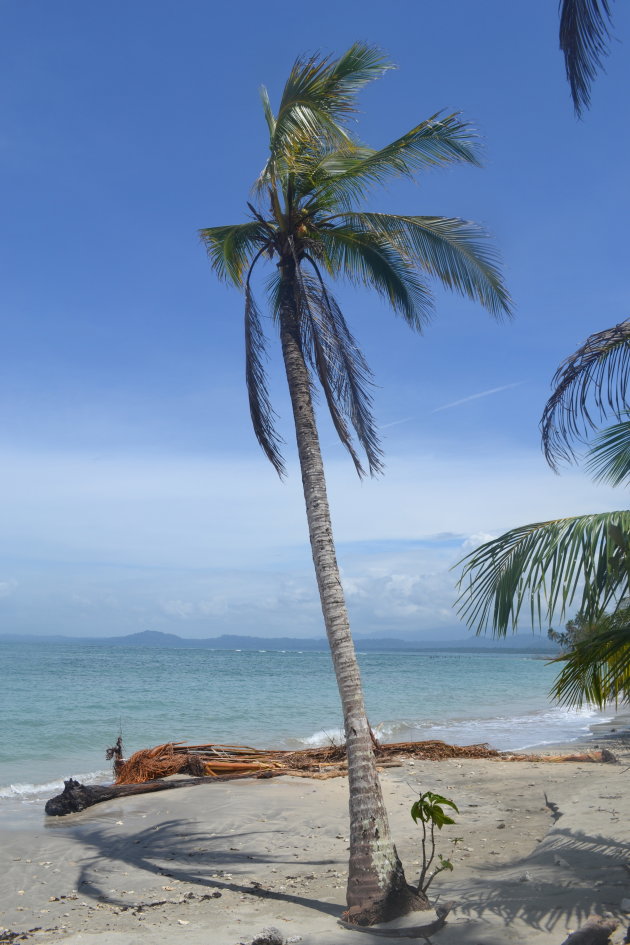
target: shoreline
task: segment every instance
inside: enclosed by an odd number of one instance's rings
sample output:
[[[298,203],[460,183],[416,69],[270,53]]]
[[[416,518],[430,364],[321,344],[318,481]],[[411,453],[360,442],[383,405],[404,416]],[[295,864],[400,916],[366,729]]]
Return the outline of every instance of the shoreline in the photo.
[[[78,767],[67,764],[64,773],[47,781],[15,782],[15,793],[0,793],[0,829],[13,829],[14,823],[37,824],[46,801],[63,790],[64,780],[70,777],[87,784],[107,784],[112,782],[111,764],[103,759],[103,768],[87,772],[81,772]],[[581,745],[586,750],[598,748],[600,742],[610,739],[609,749],[614,751],[613,745],[624,738],[624,732],[630,737],[630,709],[619,711],[612,709],[603,712],[607,719],[592,721],[576,738],[535,742],[518,748],[504,749],[505,753],[522,754],[560,754],[579,750]],[[477,743],[496,748],[491,740],[482,739]],[[448,744],[460,744],[453,740]],[[472,744],[468,741],[461,744]]]
[[[206,785],[109,802],[60,820],[41,816],[38,823],[14,824],[0,848],[0,927],[26,934],[25,941],[80,945],[158,945],[166,941],[192,945],[208,945],[210,928],[212,945],[233,945],[250,940],[268,926],[276,926],[286,937],[301,936],[302,945],[341,945],[359,940],[336,923],[344,907],[347,860],[347,779],[321,781],[283,777],[265,781],[250,780]],[[436,939],[442,945],[512,945],[558,945],[594,911],[611,913],[628,925],[630,917],[621,912],[621,901],[630,895],[627,865],[630,848],[630,801],[625,790],[630,753],[629,713],[619,713],[614,720],[596,725],[591,736],[563,747],[609,747],[623,764],[512,762],[488,760],[410,761],[381,773],[392,832],[410,882],[418,868],[419,836],[408,811],[419,790],[431,789],[452,798],[460,807],[456,825],[441,832],[438,850],[453,857],[455,871],[439,876],[431,888],[432,898],[454,899],[458,905]],[[397,939],[363,933],[362,945]],[[420,924],[430,920],[421,912],[401,924]],[[544,797],[560,809],[555,821]]]
[[[515,753],[533,753],[533,749],[538,749],[540,754],[557,754],[565,750],[569,751],[577,747],[583,746],[585,750],[589,750],[603,747],[615,753],[615,746],[624,753],[626,749],[630,744],[630,709],[619,710],[610,708],[613,713],[611,718],[604,720],[592,722],[588,727],[590,733],[573,740],[549,743],[542,743],[522,749],[518,749]]]

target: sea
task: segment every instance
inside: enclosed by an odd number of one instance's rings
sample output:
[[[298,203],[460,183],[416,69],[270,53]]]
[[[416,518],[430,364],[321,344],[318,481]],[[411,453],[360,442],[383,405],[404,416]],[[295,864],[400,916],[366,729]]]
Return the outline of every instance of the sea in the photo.
[[[226,650],[41,643],[0,643],[0,720],[0,823],[27,811],[43,813],[43,802],[63,789],[63,781],[71,776],[85,783],[111,782],[111,767],[104,752],[121,734],[126,754],[166,742],[237,744],[263,748],[296,748],[328,744],[342,740],[342,716],[330,656],[327,652]],[[497,651],[487,652],[359,652],[359,658],[369,717],[379,739],[388,742],[435,739],[461,745],[483,742],[505,751],[584,739],[591,723],[612,717],[590,709],[572,710],[551,703],[548,694],[558,668],[539,655]]]

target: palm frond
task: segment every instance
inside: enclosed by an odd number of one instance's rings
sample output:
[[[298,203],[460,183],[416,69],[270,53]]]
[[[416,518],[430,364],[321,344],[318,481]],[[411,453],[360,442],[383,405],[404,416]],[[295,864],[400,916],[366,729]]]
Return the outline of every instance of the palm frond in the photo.
[[[260,312],[257,306],[248,279],[245,289],[245,338],[246,360],[246,381],[252,422],[256,438],[280,477],[286,475],[280,447],[281,442],[273,423],[274,413],[270,400],[264,363],[266,355],[266,340],[262,325]]]
[[[363,42],[355,42],[325,71],[321,94],[327,98],[329,110],[337,117],[346,116],[356,112],[356,95],[366,85],[382,76],[385,72],[394,68],[381,49],[375,45]]]
[[[381,185],[391,177],[400,176],[412,177],[419,171],[456,163],[465,163],[481,166],[475,132],[469,124],[461,119],[460,112],[444,116],[437,113],[378,151],[360,147],[344,147],[323,156],[317,165],[313,167],[312,174],[318,193],[331,197],[338,203],[358,200],[365,196],[366,187],[376,184]]]
[[[255,252],[268,243],[270,236],[269,228],[259,221],[255,220],[246,223],[200,229],[199,234],[205,246],[212,267],[220,279],[242,287],[244,276],[248,269]]]
[[[314,371],[320,382],[334,427],[340,440],[350,454],[359,478],[364,478],[365,472],[354,445],[351,434],[343,414],[335,385],[335,374],[331,347],[323,314],[313,291],[313,283],[298,267],[295,306],[299,314],[299,330],[300,344],[305,361],[309,370]]]
[[[263,111],[269,132],[270,144],[273,140],[273,137],[275,133],[276,121],[271,105],[268,92],[265,86],[261,86],[260,91],[260,96],[263,108]]]
[[[318,313],[313,326],[313,333],[321,360],[318,366],[318,375],[324,387],[322,376],[326,377],[326,387],[329,387],[338,410],[349,420],[366,454],[371,475],[376,475],[383,470],[382,451],[372,411],[372,400],[370,389],[373,385],[372,373],[349,328],[338,304],[326,286],[315,260],[308,258],[316,276],[316,280],[303,276],[310,298],[312,311]],[[361,476],[362,472],[357,465],[357,470]]]
[[[581,118],[583,110],[589,108],[591,85],[598,72],[603,66],[603,59],[608,53],[610,34],[609,25],[611,17],[609,0],[561,0],[560,9],[560,48],[564,55],[566,73],[576,115]]]
[[[630,701],[630,608],[622,606],[613,613],[602,618],[594,630],[576,644],[570,652],[552,661],[561,664],[562,668],[553,686],[552,695],[561,703],[572,706],[579,706],[586,702],[602,708],[611,702]]]
[[[630,483],[630,419],[625,419],[619,423],[602,430],[593,443],[589,451],[586,467],[596,481],[604,482],[614,486]]]
[[[429,289],[418,281],[412,265],[389,240],[379,234],[348,225],[320,231],[323,260],[327,270],[333,274],[342,274],[352,282],[371,285],[414,330],[421,331],[429,319],[433,301]]]
[[[490,626],[498,636],[516,628],[523,604],[529,604],[529,616],[532,626],[562,618],[575,599],[579,599],[577,609],[588,619],[596,620],[612,602],[619,601],[628,594],[630,569],[630,510],[575,517],[521,526],[481,546],[458,563],[464,567],[459,583],[458,612],[469,626],[480,632]]]
[[[605,418],[611,415],[619,420],[630,405],[628,398],[628,380],[630,376],[630,319],[611,328],[591,335],[581,347],[560,365],[552,380],[553,392],[544,409],[540,425],[544,455],[552,468],[557,469],[560,461],[571,461],[576,457],[570,441],[584,442],[588,435]],[[597,411],[595,419],[590,415],[593,408]]]
[[[259,190],[287,169],[297,170],[304,153],[322,143],[329,147],[340,147],[351,141],[352,137],[343,123],[356,109],[355,99],[358,92],[364,85],[382,75],[391,65],[377,47],[364,43],[355,43],[337,60],[319,56],[299,57],[295,62],[285,85],[270,141],[270,157],[255,186]]]
[[[511,299],[500,274],[497,256],[484,229],[475,223],[454,218],[418,216],[406,216],[378,213],[358,212],[343,215],[342,219],[362,228],[376,233],[394,243],[402,253],[423,270],[439,279],[443,285],[481,304],[496,317],[511,315]]]

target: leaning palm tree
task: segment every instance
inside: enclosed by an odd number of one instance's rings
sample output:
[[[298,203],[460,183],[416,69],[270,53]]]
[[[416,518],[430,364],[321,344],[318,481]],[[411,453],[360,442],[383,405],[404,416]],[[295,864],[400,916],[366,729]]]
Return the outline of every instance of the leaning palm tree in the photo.
[[[426,903],[411,894],[390,835],[374,759],[371,736],[336,558],[313,400],[314,387],[318,381],[337,432],[362,477],[361,447],[371,475],[382,469],[382,456],[371,408],[371,374],[326,280],[334,276],[371,287],[414,329],[421,330],[431,310],[431,294],[422,276],[437,277],[443,284],[484,305],[495,317],[509,312],[509,299],[484,232],[475,224],[452,218],[367,212],[359,208],[369,187],[397,176],[412,177],[416,171],[456,163],[479,164],[472,131],[457,114],[431,117],[383,148],[372,149],[359,142],[348,128],[358,90],[391,67],[378,49],[359,42],[337,59],[315,57],[297,59],[291,71],[275,114],[265,88],[261,94],[269,138],[269,156],[255,184],[249,222],[204,229],[200,233],[217,276],[244,290],[246,378],[253,429],[265,454],[281,477],[285,470],[265,373],[265,335],[261,313],[253,295],[252,274],[259,261],[273,263],[267,284],[268,306],[279,335],[293,414],[313,558],[325,624],[342,703],[348,760],[350,807],[350,860],[347,899],[354,921],[382,919]]]
[[[573,517],[518,527],[479,547],[464,558],[458,609],[468,625],[480,632],[490,627],[498,636],[516,628],[524,610],[528,623],[538,627],[564,617],[572,607],[594,628],[561,659],[562,669],[553,687],[553,695],[565,704],[578,705],[586,701],[602,706],[608,701],[630,700],[630,510]],[[561,364],[553,379],[554,390],[545,407],[541,423],[543,447],[548,463],[557,470],[560,462],[576,460],[575,442],[585,443],[603,420],[612,417],[618,421],[600,432],[589,448],[587,466],[596,479],[617,486],[630,483],[630,430],[628,388],[630,373],[630,320],[589,337],[583,345]]]

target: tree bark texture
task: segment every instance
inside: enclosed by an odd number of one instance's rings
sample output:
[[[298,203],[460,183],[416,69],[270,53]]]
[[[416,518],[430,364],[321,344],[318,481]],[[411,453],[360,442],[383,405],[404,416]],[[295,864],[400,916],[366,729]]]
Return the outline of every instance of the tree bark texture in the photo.
[[[350,856],[347,892],[348,918],[362,925],[364,921],[384,921],[411,908],[429,907],[425,896],[411,903],[409,887],[391,837],[373,752],[371,734],[365,707],[358,664],[352,638],[336,556],[322,459],[312,400],[310,376],[302,353],[295,314],[286,302],[281,312],[280,336],[294,418],[312,553],[324,619],[343,710],[348,766],[350,821]]]

